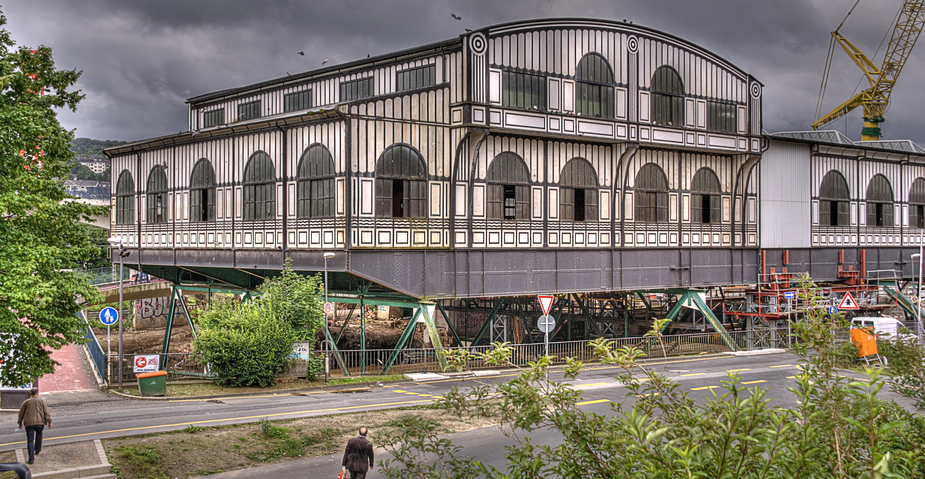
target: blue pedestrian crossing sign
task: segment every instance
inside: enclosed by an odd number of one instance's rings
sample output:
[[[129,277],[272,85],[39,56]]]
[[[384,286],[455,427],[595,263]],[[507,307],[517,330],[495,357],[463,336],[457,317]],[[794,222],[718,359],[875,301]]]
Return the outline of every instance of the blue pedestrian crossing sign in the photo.
[[[108,326],[113,324],[117,322],[119,318],[119,314],[117,310],[111,307],[108,307],[103,309],[100,313],[99,318],[102,323]]]

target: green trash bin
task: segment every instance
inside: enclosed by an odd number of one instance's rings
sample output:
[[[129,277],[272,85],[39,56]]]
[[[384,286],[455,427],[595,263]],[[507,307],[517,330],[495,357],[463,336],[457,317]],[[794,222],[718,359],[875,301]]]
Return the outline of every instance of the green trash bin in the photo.
[[[145,397],[154,396],[166,396],[166,388],[167,372],[162,370],[152,372],[136,374],[139,389],[141,396]]]

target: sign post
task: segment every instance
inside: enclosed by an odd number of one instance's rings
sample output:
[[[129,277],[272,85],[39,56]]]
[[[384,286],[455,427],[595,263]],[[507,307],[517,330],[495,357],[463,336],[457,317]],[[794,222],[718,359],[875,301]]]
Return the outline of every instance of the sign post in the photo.
[[[552,295],[539,295],[538,299],[544,314],[538,319],[537,326],[540,331],[544,333],[544,344],[545,356],[549,356],[548,346],[549,338],[549,333],[552,332],[556,324],[556,320],[549,315],[554,298]],[[548,379],[548,367],[547,369],[547,381]]]
[[[111,354],[111,337],[110,326],[119,320],[119,312],[114,308],[108,307],[101,310],[99,317],[100,321],[107,326],[107,371],[106,373],[108,382],[109,377],[108,372],[109,371],[108,364]]]

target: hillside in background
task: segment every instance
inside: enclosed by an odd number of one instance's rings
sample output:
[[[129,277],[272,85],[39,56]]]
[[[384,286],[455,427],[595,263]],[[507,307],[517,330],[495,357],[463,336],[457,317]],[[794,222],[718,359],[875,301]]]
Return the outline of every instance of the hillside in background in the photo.
[[[71,147],[70,149],[78,155],[87,155],[102,154],[102,149],[108,147],[115,146],[126,143],[125,141],[109,140],[98,140],[86,138],[75,138],[71,143]]]

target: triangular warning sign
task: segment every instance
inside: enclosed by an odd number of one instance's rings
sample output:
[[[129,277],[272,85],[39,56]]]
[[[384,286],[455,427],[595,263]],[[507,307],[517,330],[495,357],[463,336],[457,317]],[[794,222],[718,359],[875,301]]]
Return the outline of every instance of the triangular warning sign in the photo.
[[[838,307],[839,309],[850,310],[858,310],[860,309],[857,303],[852,296],[850,292],[847,292]]]
[[[539,295],[538,298],[544,315],[549,315],[554,298],[553,296],[549,295]]]

